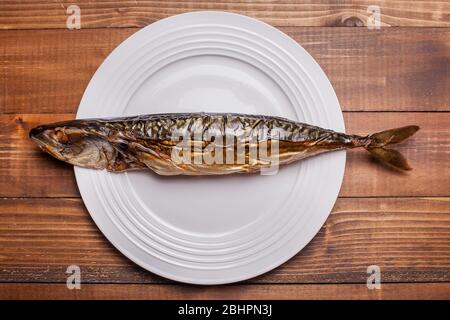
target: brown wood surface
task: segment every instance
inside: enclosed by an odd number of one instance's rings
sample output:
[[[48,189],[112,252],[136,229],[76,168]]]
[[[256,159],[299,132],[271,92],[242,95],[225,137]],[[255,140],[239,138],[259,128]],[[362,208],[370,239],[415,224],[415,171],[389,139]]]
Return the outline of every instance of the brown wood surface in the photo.
[[[450,99],[450,1],[332,1],[328,0],[280,1],[107,1],[76,0],[81,9],[82,30],[66,30],[67,8],[73,1],[28,1],[8,0],[0,3],[0,299],[133,299],[227,299],[450,299]],[[294,258],[269,273],[236,285],[202,287],[176,284],[143,270],[121,255],[104,237],[92,221],[79,196],[71,166],[61,163],[42,153],[27,137],[29,128],[37,124],[73,118],[82,95],[92,75],[108,54],[121,42],[142,27],[167,16],[194,10],[222,10],[244,14],[261,19],[279,28],[292,37],[311,53],[325,71],[337,93],[344,113],[347,132],[364,134],[409,124],[419,124],[422,130],[398,148],[409,160],[414,170],[405,174],[390,170],[373,161],[364,150],[348,151],[346,172],[339,198],[328,220],[314,239]],[[82,290],[68,290],[65,285],[67,267],[73,264],[81,266]],[[374,264],[380,266],[382,274],[382,290],[367,290],[367,267]],[[378,5],[381,10],[382,30],[365,29],[368,5]]]
[[[422,128],[416,135],[397,147],[408,159],[414,170],[407,172],[398,172],[375,162],[365,150],[349,150],[344,181],[339,195],[343,197],[411,196],[450,196],[450,162],[446,161],[450,153],[450,146],[448,142],[450,138],[450,113],[432,112],[397,113],[381,112],[348,112],[344,114],[348,133],[366,134],[390,128],[413,124],[418,124]],[[0,115],[0,122],[5,124],[0,128],[0,149],[4,158],[0,163],[0,197],[79,197],[72,166],[62,163],[43,153],[28,137],[28,130],[35,125],[74,118],[72,114],[33,114],[29,115]]]
[[[82,285],[80,290],[68,290],[64,284],[0,284],[0,299],[34,299],[38,300],[51,299],[55,300],[68,299],[131,299],[135,300],[158,299],[181,299],[185,300],[204,299],[213,299],[217,300],[228,299],[247,299],[251,300],[268,299],[278,300],[289,299],[375,299],[423,299],[428,300],[449,299],[450,283],[420,283],[418,284],[385,284],[378,290],[368,290],[365,284],[315,285],[305,284],[283,285],[234,285],[203,287],[199,286],[177,285],[154,285],[86,284]]]
[[[363,28],[281,28],[285,32],[291,36],[309,51],[325,71],[335,89],[343,110],[348,111],[450,111],[450,28],[386,28],[376,31]],[[69,30],[16,30],[0,31],[0,113],[75,113],[83,93],[90,79],[97,68],[114,47],[138,29],[132,28],[125,29]]]
[[[308,246],[292,259],[270,273],[247,281],[249,283],[365,283],[367,276],[367,266],[378,265],[381,269],[383,283],[394,282],[450,282],[450,198],[341,198],[337,202],[327,222]],[[158,283],[167,281],[136,266],[122,255],[107,242],[90,218],[80,199],[54,198],[0,199],[0,282],[65,282],[67,278],[66,270],[69,265],[80,265],[83,283]]]
[[[220,10],[243,14],[260,19],[276,26],[363,26],[367,24],[367,18],[371,15],[367,11],[369,6],[376,5],[380,8],[382,26],[433,26],[446,27],[450,26],[449,16],[450,6],[448,1],[358,0],[314,0],[248,1],[216,1],[212,0],[194,1],[173,0],[169,1],[140,0],[136,1],[97,1],[81,0],[75,1],[12,0],[0,2],[0,29],[24,29],[65,28],[68,15],[66,11],[70,5],[77,4],[81,10],[82,28],[127,27],[142,27],[163,18],[176,14],[197,10]]]

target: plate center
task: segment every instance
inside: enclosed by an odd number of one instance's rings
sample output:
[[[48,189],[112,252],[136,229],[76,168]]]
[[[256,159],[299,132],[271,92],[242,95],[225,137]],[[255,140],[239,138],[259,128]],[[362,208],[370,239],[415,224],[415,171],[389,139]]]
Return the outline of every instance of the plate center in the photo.
[[[148,210],[147,214],[151,214],[167,226],[182,232],[202,236],[218,236],[234,232],[258,220],[281,206],[292,188],[298,175],[299,166],[290,166],[282,169],[275,176],[245,175],[238,175],[223,177],[161,177],[151,172],[129,172],[127,177],[136,195]],[[143,81],[131,98],[124,111],[124,115],[176,112],[229,112],[274,115],[280,115],[294,119],[293,108],[286,95],[273,79],[259,69],[245,62],[230,57],[218,55],[202,55],[182,59],[165,66]],[[282,184],[284,188],[272,188]]]

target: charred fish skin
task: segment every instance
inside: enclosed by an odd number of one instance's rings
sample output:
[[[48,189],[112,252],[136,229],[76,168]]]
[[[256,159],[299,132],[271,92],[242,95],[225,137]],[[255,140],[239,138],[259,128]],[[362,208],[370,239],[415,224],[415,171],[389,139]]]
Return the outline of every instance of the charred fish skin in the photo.
[[[45,125],[34,128],[30,131],[30,137],[37,142],[41,149],[60,160],[82,167],[118,172],[135,169],[149,168],[161,175],[216,175],[257,172],[273,165],[283,165],[325,152],[341,149],[363,147],[376,157],[399,169],[410,170],[409,166],[401,154],[394,150],[385,147],[390,144],[399,143],[416,132],[420,128],[412,126],[389,130],[367,136],[350,135],[279,117],[225,113],[168,113],[115,118],[73,120]]]

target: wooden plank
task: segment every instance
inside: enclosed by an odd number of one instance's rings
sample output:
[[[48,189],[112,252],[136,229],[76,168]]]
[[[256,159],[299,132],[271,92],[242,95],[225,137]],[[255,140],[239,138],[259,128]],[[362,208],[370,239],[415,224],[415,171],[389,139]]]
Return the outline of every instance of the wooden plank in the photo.
[[[45,117],[36,116],[0,116],[0,154],[1,158],[0,167],[0,197],[50,196],[51,195],[56,197],[65,196],[80,196],[76,184],[73,169],[63,163],[56,161],[50,156],[41,152],[29,138],[28,133],[31,127],[43,122],[61,120],[73,118],[73,115],[54,115]]]
[[[449,196],[450,184],[450,164],[448,160],[450,133],[450,113],[381,113],[357,112],[344,114],[348,131],[357,134],[366,134],[390,128],[413,124],[421,125],[421,130],[398,148],[409,160],[413,170],[409,172],[398,172],[374,162],[365,150],[349,150],[344,182],[340,193],[340,197],[409,196]],[[79,195],[71,166],[56,160],[41,151],[28,137],[28,132],[31,127],[40,124],[73,118],[73,115],[0,115],[0,149],[2,160],[0,164],[0,197],[78,197]]]
[[[450,149],[448,142],[450,138],[450,113],[368,113],[344,113],[347,132],[359,134],[367,134],[379,131],[383,128],[393,128],[413,124],[418,124],[421,128],[417,134],[404,143],[394,147],[405,155],[413,169],[409,172],[399,172],[382,165],[374,165],[375,161],[367,155],[365,150],[352,150],[347,153],[346,171],[343,184],[339,196],[450,196],[450,164],[448,160]]]
[[[373,14],[367,10],[369,6],[378,5],[380,12],[382,26],[450,26],[449,18],[450,4],[445,1],[424,1],[416,2],[396,0],[361,0],[325,1],[314,0],[252,1],[248,0],[242,1],[183,1],[179,0],[165,1],[97,1],[79,0],[75,3],[81,8],[81,28],[88,28],[144,26],[160,19],[176,14],[193,11],[204,10],[219,10],[243,14],[260,19],[276,26],[362,26],[367,25],[368,17]],[[57,2],[48,0],[32,1],[15,1],[0,2],[0,29],[30,29],[53,28],[66,28],[66,21],[69,16],[66,9],[74,3],[70,1]]]
[[[65,284],[0,284],[0,299],[22,300],[20,299],[41,300],[82,299],[92,300],[101,299],[115,300],[119,299],[148,300],[152,299],[163,300],[231,300],[258,300],[262,299],[279,300],[289,299],[308,300],[324,299],[337,300],[343,299],[348,300],[376,300],[380,299],[387,300],[435,300],[450,299],[450,283],[420,283],[416,284],[382,284],[381,289],[369,290],[365,284],[313,285],[309,284],[287,285],[237,285],[215,286],[161,285],[152,285],[148,284],[140,285],[106,284],[82,284],[80,290],[68,290]]]
[[[281,28],[308,50],[320,64],[330,79],[340,100],[343,110],[350,111],[450,111],[450,100],[447,95],[450,90],[450,46],[450,29],[444,28],[422,29],[418,28],[386,29],[375,31],[362,28]],[[110,51],[138,29],[109,29],[69,31],[65,30],[34,30],[0,31],[0,113],[75,113],[83,93],[92,75]]]
[[[450,282],[450,198],[346,198],[338,200],[328,220],[310,244],[291,260],[269,273],[248,281],[252,283],[365,283],[367,279],[367,266],[377,265],[381,268],[382,282]],[[83,283],[158,283],[167,281],[148,272],[135,265],[123,256],[104,238],[91,219],[80,199],[60,199],[43,198],[39,199],[0,199],[0,282],[65,282],[67,278],[66,270],[69,265],[80,265]]]

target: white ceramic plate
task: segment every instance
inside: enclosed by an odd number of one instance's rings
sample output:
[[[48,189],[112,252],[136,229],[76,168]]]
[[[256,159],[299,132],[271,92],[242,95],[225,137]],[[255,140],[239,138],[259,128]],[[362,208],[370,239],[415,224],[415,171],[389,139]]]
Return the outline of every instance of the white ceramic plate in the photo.
[[[345,152],[333,152],[282,168],[274,176],[240,175],[220,177],[161,177],[149,171],[114,174],[75,167],[77,182],[84,202],[95,222],[109,240],[127,257],[144,268],[159,275],[179,281],[200,284],[216,284],[234,282],[254,277],[275,268],[299,252],[317,233],[327,218],[337,197],[343,177],[345,162]],[[326,76],[314,59],[298,44],[282,32],[262,22],[240,15],[218,12],[196,12],[171,17],[152,24],[128,38],[110,54],[92,78],[84,94],[76,118],[106,117],[169,112],[230,112],[281,116],[344,132],[344,123],[338,100]]]

